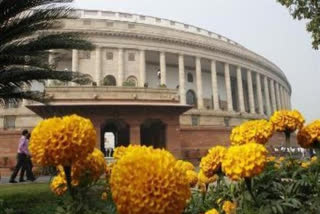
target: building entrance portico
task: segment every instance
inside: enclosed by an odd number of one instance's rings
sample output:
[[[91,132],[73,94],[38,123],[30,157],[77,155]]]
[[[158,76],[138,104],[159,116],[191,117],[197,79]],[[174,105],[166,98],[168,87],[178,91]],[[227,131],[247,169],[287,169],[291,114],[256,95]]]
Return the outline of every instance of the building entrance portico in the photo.
[[[180,123],[179,121],[180,115],[190,109],[191,106],[180,104],[179,99],[175,98],[176,91],[168,89],[135,89],[123,87],[124,88],[97,87],[79,88],[75,87],[71,88],[47,88],[47,92],[52,98],[51,102],[47,104],[31,104],[27,107],[43,118],[47,118],[55,116],[62,116],[74,114],[90,119],[95,127],[97,135],[96,147],[101,149],[106,156],[110,156],[110,150],[119,146],[127,146],[130,144],[152,146],[156,148],[164,148],[173,153],[176,157],[181,158]],[[70,102],[69,99],[77,99],[77,102]],[[68,90],[68,96],[66,96],[65,90]]]

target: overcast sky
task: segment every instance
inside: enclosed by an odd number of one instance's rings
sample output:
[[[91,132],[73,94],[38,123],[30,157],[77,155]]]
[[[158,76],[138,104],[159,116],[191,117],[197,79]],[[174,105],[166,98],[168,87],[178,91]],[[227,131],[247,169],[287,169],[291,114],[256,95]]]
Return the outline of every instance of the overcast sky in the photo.
[[[267,58],[276,64],[283,70],[291,84],[293,89],[292,100],[293,107],[301,111],[309,122],[320,117],[320,72],[320,52],[312,49],[311,42],[311,36],[306,31],[305,26],[305,22],[293,20],[286,8],[282,6],[274,0],[169,0],[76,0],[75,6],[79,8],[88,9],[111,10],[113,11],[135,13],[170,19],[201,27],[223,35],[239,43],[253,51]]]

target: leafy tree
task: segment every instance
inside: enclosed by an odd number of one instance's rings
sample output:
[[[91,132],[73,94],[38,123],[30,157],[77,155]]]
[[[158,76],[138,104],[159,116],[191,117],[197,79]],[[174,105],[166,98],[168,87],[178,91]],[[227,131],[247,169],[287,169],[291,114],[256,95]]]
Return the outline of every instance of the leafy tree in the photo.
[[[311,33],[312,35],[313,40],[312,44],[314,49],[318,49],[320,45],[320,1],[318,0],[276,0],[280,3],[288,8],[290,12],[294,19],[299,19],[297,20],[305,19],[310,20],[307,24],[307,31]]]
[[[87,83],[89,80],[86,75],[80,73],[69,71],[56,71],[53,67],[48,64],[48,58],[49,50],[62,49],[72,49],[91,50],[94,46],[89,42],[79,36],[79,32],[62,32],[58,29],[62,27],[61,20],[68,18],[76,18],[71,16],[71,8],[67,5],[74,0],[0,0],[0,95],[0,103],[11,102],[16,102],[22,99],[28,99],[42,102],[46,101],[45,93],[28,89],[32,81],[41,81],[51,79],[65,81],[72,81],[78,83]]]

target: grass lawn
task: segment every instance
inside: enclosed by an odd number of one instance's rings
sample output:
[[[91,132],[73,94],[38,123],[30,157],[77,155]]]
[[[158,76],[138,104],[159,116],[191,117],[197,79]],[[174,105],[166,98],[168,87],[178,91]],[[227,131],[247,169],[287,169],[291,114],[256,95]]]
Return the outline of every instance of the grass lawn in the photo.
[[[45,183],[46,184],[24,184],[4,185],[0,185],[0,200],[4,200],[4,204],[6,208],[10,208],[13,209],[15,214],[50,214],[55,212],[58,202],[58,198],[50,191],[49,184]],[[1,213],[1,207],[0,210]]]

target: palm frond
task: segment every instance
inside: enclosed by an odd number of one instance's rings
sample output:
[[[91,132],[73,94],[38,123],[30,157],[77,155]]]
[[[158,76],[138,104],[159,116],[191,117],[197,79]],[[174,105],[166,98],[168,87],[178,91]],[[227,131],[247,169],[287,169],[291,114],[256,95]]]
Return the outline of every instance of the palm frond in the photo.
[[[0,35],[2,35],[2,39],[0,41],[0,47],[4,46],[2,45],[17,40],[24,39],[29,36],[35,36],[35,32],[43,30],[53,29],[61,27],[59,20],[64,18],[68,18],[69,14],[69,9],[65,7],[58,7],[54,8],[45,8],[45,9],[29,11],[12,20],[4,25],[0,29]]]
[[[92,82],[92,78],[89,75],[78,72],[64,71],[48,70],[50,69],[44,70],[40,70],[38,69],[34,70],[30,70],[30,68],[25,70],[21,68],[15,67],[8,70],[0,72],[0,86],[3,85],[13,83],[25,82],[29,82],[35,80],[37,81],[50,79],[54,80],[67,81],[71,81],[80,84],[89,84]]]
[[[66,3],[70,3],[74,0],[0,0],[0,33],[1,37],[0,42],[0,100],[5,101],[24,99],[29,99],[43,102],[46,100],[43,92],[30,91],[26,86],[30,86],[33,81],[43,81],[49,79],[64,81],[72,81],[81,84],[88,84],[92,82],[92,76],[76,72],[62,71],[54,71],[52,67],[48,65],[48,60],[49,50],[58,49],[75,49],[90,50],[95,47],[78,32],[63,32],[60,28],[62,27],[61,20],[67,18],[75,18],[71,16],[71,10]]]
[[[3,0],[1,1],[0,2],[0,26],[8,22],[13,18],[14,18],[19,14],[28,10],[42,6],[42,7],[47,5],[69,3],[73,2],[73,0],[22,0]]]
[[[49,97],[48,96],[47,97],[45,92],[35,91],[29,91],[11,92],[2,92],[0,89],[0,100],[4,103],[12,102],[17,103],[24,99],[31,100],[44,103],[49,101]]]
[[[83,37],[79,39],[79,33],[75,32],[63,32],[59,33],[53,33],[43,34],[37,37],[33,38],[29,38],[25,41],[18,41],[10,44],[3,48],[2,47],[1,54],[27,55],[39,55],[38,52],[40,51],[56,49],[71,49],[92,50],[94,47],[94,45],[88,41],[84,40]]]

